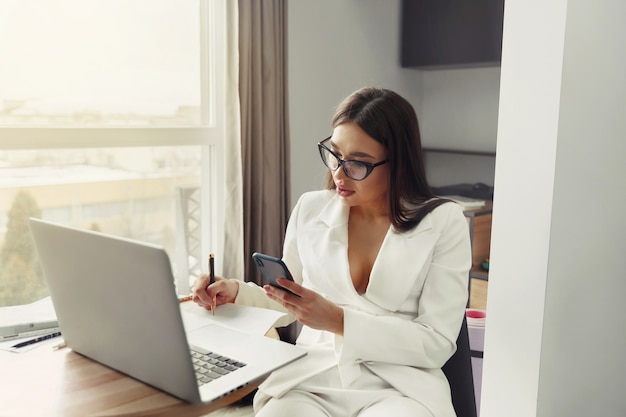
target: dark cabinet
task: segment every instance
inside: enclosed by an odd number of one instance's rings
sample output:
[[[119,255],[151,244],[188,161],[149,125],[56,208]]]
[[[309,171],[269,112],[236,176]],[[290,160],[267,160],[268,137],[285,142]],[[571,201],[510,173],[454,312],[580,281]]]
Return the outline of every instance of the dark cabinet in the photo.
[[[501,58],[504,0],[403,0],[402,6],[401,63],[403,67],[426,67],[437,68],[499,65]]]

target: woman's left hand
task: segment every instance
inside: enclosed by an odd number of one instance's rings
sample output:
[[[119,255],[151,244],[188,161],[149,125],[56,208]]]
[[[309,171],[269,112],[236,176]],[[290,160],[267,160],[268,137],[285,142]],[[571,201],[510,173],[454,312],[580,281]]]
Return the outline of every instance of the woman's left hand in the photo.
[[[343,336],[343,322],[344,316],[343,309],[315,292],[284,278],[278,278],[277,283],[297,295],[293,295],[288,292],[269,285],[263,287],[268,297],[284,306],[298,321],[307,326],[320,330],[326,330]]]

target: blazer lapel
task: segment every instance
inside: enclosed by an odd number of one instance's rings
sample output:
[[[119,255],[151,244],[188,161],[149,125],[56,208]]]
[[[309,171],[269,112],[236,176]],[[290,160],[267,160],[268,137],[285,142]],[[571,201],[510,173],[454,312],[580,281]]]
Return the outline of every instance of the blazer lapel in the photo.
[[[314,221],[307,222],[307,227],[299,230],[299,242],[306,242],[306,246],[302,245],[300,249],[303,253],[302,260],[309,266],[302,269],[311,275],[303,277],[311,288],[327,296],[334,301],[341,304],[350,304],[355,291],[351,279],[347,255],[348,241],[347,226],[348,222],[349,208],[336,197],[330,199],[317,215]]]
[[[432,220],[430,216],[426,216],[415,229],[404,233],[398,233],[390,228],[384,240],[372,270],[368,286],[365,295],[368,300],[390,311],[396,311],[411,293],[415,291],[416,286],[421,290],[425,276],[424,267],[429,265],[433,250],[439,234],[432,227]]]
[[[318,216],[319,221],[331,228],[343,225],[347,227],[349,212],[349,207],[343,204],[338,197],[334,196],[328,202],[320,212]]]
[[[402,233],[397,233],[392,227],[388,230],[373,267],[367,289],[363,298],[356,292],[352,282],[347,254],[348,242],[347,228],[349,212],[349,208],[337,198],[331,198],[318,214],[315,221],[308,222],[307,227],[299,230],[299,241],[307,244],[301,246],[302,260],[308,265],[303,269],[311,276],[302,276],[310,288],[327,296],[334,301],[341,304],[359,305],[366,309],[373,307],[370,303],[389,311],[396,311],[409,295],[416,285],[421,288],[425,276],[423,272],[424,266],[429,264],[438,235],[433,229],[431,216],[426,216],[415,229]]]

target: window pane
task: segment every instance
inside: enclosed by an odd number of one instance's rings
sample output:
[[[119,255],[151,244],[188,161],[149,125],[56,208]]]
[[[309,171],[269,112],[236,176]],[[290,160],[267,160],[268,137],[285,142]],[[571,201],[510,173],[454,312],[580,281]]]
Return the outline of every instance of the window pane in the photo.
[[[176,258],[177,247],[180,243],[180,220],[178,214],[186,216],[179,208],[178,194],[182,190],[199,189],[202,151],[200,146],[180,147],[126,148],[98,148],[94,149],[9,151],[0,152],[0,306],[28,303],[47,295],[44,283],[32,244],[27,221],[30,216],[162,245],[166,248],[173,262]]]
[[[43,0],[0,0],[0,126],[196,126],[201,123],[200,28],[201,24],[199,0]]]

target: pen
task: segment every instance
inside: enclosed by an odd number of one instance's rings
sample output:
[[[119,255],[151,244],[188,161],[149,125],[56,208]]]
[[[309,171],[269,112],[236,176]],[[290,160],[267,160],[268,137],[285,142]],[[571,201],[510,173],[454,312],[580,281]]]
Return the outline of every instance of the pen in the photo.
[[[58,331],[57,332],[27,340],[28,341],[21,342],[11,346],[12,349],[16,349],[24,347],[33,344],[46,340],[56,337],[60,336],[62,332]]]
[[[214,254],[211,253],[209,256],[209,265],[210,281],[209,285],[213,284],[215,281],[214,260]],[[212,308],[212,314],[215,315],[216,301],[216,296],[213,297]]]

